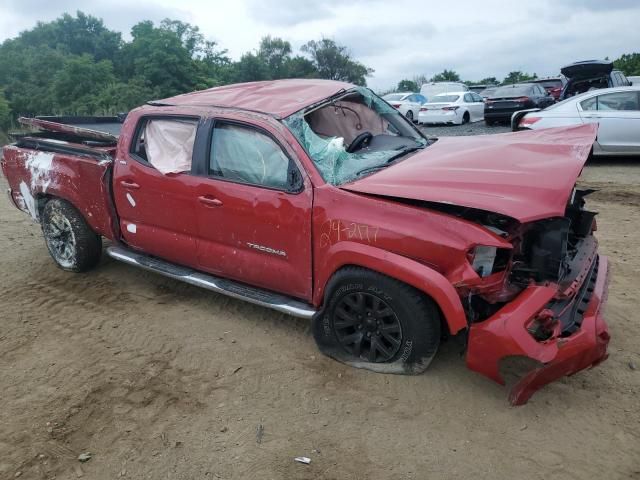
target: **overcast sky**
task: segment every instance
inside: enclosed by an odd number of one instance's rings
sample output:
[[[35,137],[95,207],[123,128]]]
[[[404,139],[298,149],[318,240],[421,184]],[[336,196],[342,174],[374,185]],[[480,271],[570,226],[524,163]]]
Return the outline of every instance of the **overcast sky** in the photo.
[[[295,50],[308,40],[327,36],[349,47],[353,56],[376,70],[367,83],[376,90],[384,90],[395,85],[401,79],[420,74],[430,76],[447,68],[456,70],[464,79],[476,80],[489,76],[502,78],[512,70],[520,70],[544,76],[557,74],[561,65],[578,60],[617,57],[621,54],[640,50],[640,0],[592,0],[482,1],[368,0],[315,0],[308,2],[301,0],[83,0],[0,0],[0,40],[11,37],[41,21],[52,20],[64,12],[80,10],[102,18],[109,28],[123,32],[126,39],[132,25],[144,19],[159,21],[166,17],[196,24],[208,38],[217,41],[235,59],[245,52],[256,48],[261,38],[266,35],[281,37],[291,42]]]

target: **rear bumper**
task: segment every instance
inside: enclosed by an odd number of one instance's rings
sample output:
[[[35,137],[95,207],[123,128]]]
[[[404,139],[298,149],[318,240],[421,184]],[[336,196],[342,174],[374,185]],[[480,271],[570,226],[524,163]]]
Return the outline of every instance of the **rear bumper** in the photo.
[[[512,114],[521,109],[519,107],[518,109],[508,110],[493,111],[485,109],[484,114],[484,119],[503,121],[510,121]]]
[[[432,110],[424,112],[425,111],[420,111],[418,115],[418,122],[428,124],[451,123],[459,123],[461,117],[459,117],[457,111],[449,110]]]
[[[500,373],[500,364],[504,359],[523,357],[536,362],[538,366],[524,375],[511,389],[509,397],[511,405],[523,405],[539,388],[560,378],[594,366],[608,358],[607,347],[609,340],[608,327],[602,315],[602,311],[606,301],[609,276],[609,265],[606,257],[599,256],[595,282],[586,288],[592,289],[590,300],[584,309],[580,328],[569,336],[556,336],[544,341],[537,341],[525,328],[553,299],[558,290],[550,286],[531,286],[521,293],[518,297],[487,320],[473,325],[470,329],[466,361],[469,368],[482,374],[503,385],[505,381]]]

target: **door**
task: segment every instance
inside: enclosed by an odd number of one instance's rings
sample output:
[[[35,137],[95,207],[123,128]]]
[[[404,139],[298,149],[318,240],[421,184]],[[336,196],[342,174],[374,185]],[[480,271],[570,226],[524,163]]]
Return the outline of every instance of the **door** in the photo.
[[[199,241],[197,246],[198,268],[215,274],[310,301],[312,292],[311,243],[312,188],[293,159],[282,147],[285,143],[279,138],[276,130],[233,121],[215,120],[211,137],[210,148],[196,191]]]
[[[484,101],[480,95],[474,92],[470,92],[473,100],[472,109],[473,107],[473,113],[472,115],[473,121],[479,121],[484,119]]]
[[[172,116],[168,117],[141,117],[130,145],[123,154],[119,154],[114,169],[114,199],[120,222],[120,227],[124,241],[133,248],[184,265],[194,266],[197,231],[197,224],[195,212],[194,189],[197,182],[190,173],[195,139],[198,123],[196,118]]]
[[[640,154],[640,103],[639,92],[631,90],[602,94],[583,100],[580,104],[580,115],[585,123],[599,123],[598,142],[604,153],[609,152],[613,154]]]

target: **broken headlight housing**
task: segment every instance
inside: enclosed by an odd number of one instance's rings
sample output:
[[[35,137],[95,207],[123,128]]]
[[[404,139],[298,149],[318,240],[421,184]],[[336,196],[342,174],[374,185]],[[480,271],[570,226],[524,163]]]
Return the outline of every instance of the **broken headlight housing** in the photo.
[[[468,251],[468,259],[474,270],[479,276],[483,278],[497,272],[505,270],[509,261],[511,253],[511,249],[494,247],[492,246],[479,245]]]

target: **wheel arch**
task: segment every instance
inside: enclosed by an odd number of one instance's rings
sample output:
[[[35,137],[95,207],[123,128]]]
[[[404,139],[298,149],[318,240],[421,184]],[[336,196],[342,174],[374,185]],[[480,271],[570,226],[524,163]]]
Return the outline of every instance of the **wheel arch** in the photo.
[[[361,267],[388,276],[411,286],[430,297],[439,309],[448,332],[453,335],[468,327],[466,317],[462,303],[455,289],[445,277],[434,269],[415,260],[371,246],[354,243],[346,247],[341,243],[330,248],[323,267],[316,275],[313,303],[321,306],[324,302],[327,285],[333,276],[340,270],[347,267]]]
[[[104,236],[111,237],[111,228],[108,217],[106,219],[101,215],[102,211],[100,200],[97,201],[89,202],[82,197],[82,192],[79,192],[74,189],[64,188],[57,188],[53,186],[42,192],[42,190],[34,195],[38,216],[38,220],[42,219],[42,214],[45,206],[48,202],[54,199],[62,200],[68,203],[76,209],[84,219],[89,226],[96,234]]]

